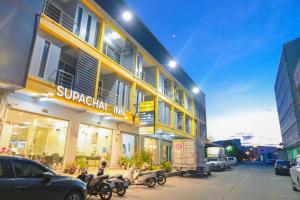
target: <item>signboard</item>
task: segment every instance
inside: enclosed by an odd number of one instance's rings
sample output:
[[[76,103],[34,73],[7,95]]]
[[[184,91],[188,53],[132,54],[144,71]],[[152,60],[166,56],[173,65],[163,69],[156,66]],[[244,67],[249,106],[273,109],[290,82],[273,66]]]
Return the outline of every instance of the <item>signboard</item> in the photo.
[[[88,96],[78,92],[71,89],[71,90],[62,86],[57,86],[57,91],[56,95],[63,98],[71,100],[78,103],[81,103],[90,107],[98,109],[103,111],[107,111],[107,106],[108,104],[100,100],[94,98],[90,96]],[[115,105],[113,110],[115,115],[125,116],[123,109]]]
[[[154,134],[155,132],[155,105],[154,101],[145,101],[140,103],[140,123],[139,134],[144,135]]]

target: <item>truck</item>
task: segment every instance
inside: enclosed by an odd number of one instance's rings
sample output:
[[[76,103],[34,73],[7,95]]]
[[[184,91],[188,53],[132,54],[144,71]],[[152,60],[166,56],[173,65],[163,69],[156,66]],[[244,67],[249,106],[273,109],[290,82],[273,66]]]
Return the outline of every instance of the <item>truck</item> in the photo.
[[[207,175],[211,175],[211,171],[210,166],[206,164],[204,150],[205,152],[205,145],[200,142],[196,140],[190,139],[177,139],[173,140],[173,166],[180,174],[181,177],[185,174]]]

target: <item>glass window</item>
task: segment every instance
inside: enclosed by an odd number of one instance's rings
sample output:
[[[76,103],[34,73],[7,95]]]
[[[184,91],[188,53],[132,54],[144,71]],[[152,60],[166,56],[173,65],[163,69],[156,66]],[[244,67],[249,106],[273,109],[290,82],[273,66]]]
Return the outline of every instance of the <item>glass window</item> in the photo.
[[[80,32],[82,17],[83,10],[80,6],[78,9],[77,18],[77,24],[75,33],[78,37],[80,33]]]
[[[14,110],[9,110],[7,116],[6,122],[3,126],[2,131],[0,137],[0,148],[2,152],[7,155],[12,155],[19,156],[35,160],[48,166],[59,169],[62,168],[66,139],[68,128],[68,123],[69,122],[53,118],[30,113]]]
[[[46,40],[45,39],[43,50],[41,59],[39,68],[38,75],[39,77],[44,78],[45,73],[46,69],[46,66],[48,58],[50,47],[50,42]]]
[[[36,164],[26,161],[17,160],[13,160],[12,162],[13,164],[16,177],[17,178],[37,178],[41,176],[44,172],[47,172],[47,170]]]
[[[146,137],[144,140],[144,148],[147,152],[151,153],[152,157],[152,161],[155,163],[159,162],[158,161],[158,143],[157,139],[149,138]]]
[[[87,27],[86,30],[85,41],[88,42],[89,42],[90,31],[91,27],[92,16],[90,15],[88,15]]]
[[[81,124],[79,128],[79,132],[77,142],[76,155],[76,159],[78,159],[82,158],[86,160],[89,166],[93,166],[97,167],[100,166],[100,161],[103,160],[109,161],[110,159],[112,140],[112,130],[98,127]]]
[[[158,113],[159,122],[162,123],[170,125],[170,108],[167,104],[162,101],[159,101],[158,108],[159,115]]]
[[[123,133],[122,136],[122,142],[123,152],[123,156],[127,157],[129,158],[133,156],[135,151],[135,136],[133,135]]]
[[[95,37],[94,42],[94,47],[98,48],[99,38],[100,25],[98,21],[96,23]]]

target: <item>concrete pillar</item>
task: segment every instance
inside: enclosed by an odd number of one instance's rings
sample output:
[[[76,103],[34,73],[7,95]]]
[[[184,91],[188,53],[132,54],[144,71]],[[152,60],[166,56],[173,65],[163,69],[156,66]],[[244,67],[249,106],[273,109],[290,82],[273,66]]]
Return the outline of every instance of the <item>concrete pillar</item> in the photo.
[[[111,157],[110,168],[119,168],[119,166],[118,161],[120,156],[122,156],[122,138],[121,133],[119,129],[114,129],[113,131],[111,153]]]
[[[71,163],[75,161],[76,152],[77,142],[79,130],[80,122],[76,120],[71,120],[69,125],[69,129],[67,137],[65,150],[64,161],[64,167],[67,163]]]
[[[163,160],[163,142],[162,135],[159,135],[158,144],[158,164],[161,164]]]
[[[7,92],[0,89],[0,134],[1,136],[2,128],[3,127],[5,122],[8,109],[8,103],[6,98],[8,94]]]

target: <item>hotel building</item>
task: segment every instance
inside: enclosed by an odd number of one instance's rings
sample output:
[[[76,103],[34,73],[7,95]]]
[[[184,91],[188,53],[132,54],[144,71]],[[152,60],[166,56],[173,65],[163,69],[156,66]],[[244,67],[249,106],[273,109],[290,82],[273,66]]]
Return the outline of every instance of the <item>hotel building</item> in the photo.
[[[0,63],[0,154],[15,155],[37,160],[42,160],[50,166],[58,163],[62,166],[81,158],[85,158],[90,166],[99,166],[100,160],[108,160],[111,167],[118,167],[119,157],[129,157],[144,150],[151,152],[154,161],[157,165],[163,161],[172,161],[172,140],[180,138],[200,139],[203,144],[207,141],[205,95],[190,77],[168,52],[134,12],[122,0],[56,0],[32,1],[3,0],[0,4],[0,52],[1,56]]]

